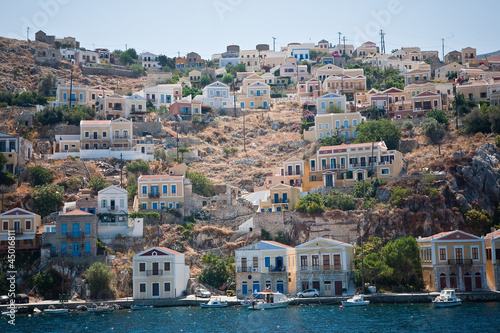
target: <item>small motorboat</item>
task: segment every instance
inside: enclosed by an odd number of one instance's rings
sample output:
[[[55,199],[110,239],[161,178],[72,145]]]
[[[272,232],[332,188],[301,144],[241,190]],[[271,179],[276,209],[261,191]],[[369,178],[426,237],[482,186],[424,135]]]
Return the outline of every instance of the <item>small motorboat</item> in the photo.
[[[228,306],[227,302],[222,302],[220,299],[216,298],[215,299],[211,299],[208,303],[201,303],[200,306],[202,308],[224,308]]]
[[[66,308],[48,308],[43,311],[46,314],[57,314],[68,313],[69,310]]]
[[[440,293],[440,295],[436,297],[433,301],[434,306],[439,308],[444,307],[450,307],[457,306],[461,305],[461,299],[457,298],[456,294],[454,289],[443,289]]]
[[[279,308],[283,308],[288,307],[289,303],[292,300],[288,298],[283,294],[279,292],[274,292],[266,290],[265,291],[257,293],[255,298],[248,308],[250,309],[257,310]]]
[[[154,306],[149,306],[137,305],[133,305],[129,308],[134,311],[137,310],[143,310],[152,309],[153,307]]]
[[[101,306],[93,307],[89,307],[87,310],[88,312],[92,312],[96,313],[101,312],[111,312],[115,310],[116,309],[112,306],[108,305],[99,305]]]
[[[360,294],[353,296],[353,297],[341,302],[343,307],[362,306],[364,306],[369,305],[370,301],[366,300],[364,300],[364,294]]]

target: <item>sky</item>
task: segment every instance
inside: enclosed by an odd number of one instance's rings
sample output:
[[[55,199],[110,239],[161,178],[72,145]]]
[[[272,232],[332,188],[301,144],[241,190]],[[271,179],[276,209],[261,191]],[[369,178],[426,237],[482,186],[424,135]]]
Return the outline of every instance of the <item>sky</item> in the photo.
[[[477,49],[477,55],[500,50],[500,25],[498,21],[500,2],[496,0],[457,1],[418,0],[382,0],[335,1],[317,0],[302,1],[294,0],[193,0],[188,1],[154,0],[135,1],[95,0],[78,1],[64,0],[0,0],[0,36],[26,40],[29,26],[29,38],[33,41],[38,30],[60,38],[67,36],[75,37],[85,49],[101,48],[116,49],[135,48],[138,53],[147,51],[172,57],[193,51],[199,53],[203,59],[210,59],[212,54],[225,52],[227,45],[238,44],[242,50],[255,49],[256,44],[269,44],[272,51],[275,36],[276,50],[292,42],[318,42],[323,39],[337,45],[340,36],[346,38],[346,44],[352,44],[356,47],[367,40],[375,42],[380,46],[380,29],[384,32],[386,54],[403,46],[418,46],[423,50],[437,50],[442,59],[442,38],[445,53],[469,46]]]

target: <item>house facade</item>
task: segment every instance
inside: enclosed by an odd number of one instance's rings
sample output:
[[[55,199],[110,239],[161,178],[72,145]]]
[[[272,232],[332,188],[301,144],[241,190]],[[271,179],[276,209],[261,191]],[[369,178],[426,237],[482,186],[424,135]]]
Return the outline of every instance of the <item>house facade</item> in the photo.
[[[133,258],[133,300],[173,298],[181,296],[186,289],[188,281],[190,277],[190,269],[185,263],[185,255],[176,251],[163,247],[153,247],[136,254]]]
[[[126,101],[124,96],[115,94],[111,95],[102,97],[98,97],[96,101],[96,112],[101,119],[105,119],[109,120],[118,118],[122,117],[127,118],[125,102]]]
[[[295,254],[297,271],[296,286],[296,291],[302,291],[311,288],[318,289],[320,296],[341,296],[349,291],[349,294],[354,294],[354,284],[353,280],[354,266],[354,246],[352,245],[329,239],[323,238],[317,238],[295,247]]]
[[[304,131],[304,140],[311,142],[316,141],[324,137],[339,135],[345,138],[352,138],[357,137],[356,126],[362,122],[364,118],[358,111],[354,113],[341,113],[319,114],[315,116],[315,126],[311,127],[308,131]]]
[[[457,230],[454,231],[444,232],[427,237],[419,237],[417,241],[419,245],[422,265],[423,279],[427,289],[438,291],[448,288],[453,288],[459,291],[479,291],[487,289],[486,278],[486,269],[485,246],[484,237],[479,237]]]
[[[80,123],[80,144],[81,150],[97,149],[122,148],[132,148],[132,136],[133,130],[131,121],[123,118],[119,118],[112,120],[82,120]]]
[[[339,107],[345,112],[346,108],[346,99],[345,95],[340,95],[332,93],[327,93],[317,98],[316,103],[316,109],[318,114],[323,114],[327,113],[328,107],[331,105],[335,105]]]
[[[71,257],[94,256],[97,254],[97,215],[79,210],[75,210],[70,212],[58,215],[56,219],[56,224],[55,233],[52,228],[49,232],[42,233],[42,244],[50,244],[51,248],[50,252],[52,257]]]
[[[496,230],[488,234],[484,237],[485,241],[486,268],[486,272],[488,281],[488,285],[492,286],[494,290],[500,290],[500,230]]]
[[[184,202],[184,176],[158,175],[141,175],[138,179],[138,193],[136,202],[134,205],[135,210],[141,209],[145,210],[150,209],[180,208]]]
[[[435,79],[440,80],[448,80],[449,77],[453,74],[459,75],[458,74],[459,70],[464,68],[466,67],[456,62],[451,62],[453,63],[449,63],[444,66],[438,68],[434,71],[434,75]]]
[[[137,94],[135,94],[125,98],[125,112],[126,118],[135,121],[145,121],[147,112],[147,99]]]
[[[0,253],[6,253],[10,244],[10,246],[14,245],[15,250],[27,250],[40,248],[41,244],[39,234],[37,237],[38,230],[41,226],[41,219],[40,215],[34,213],[20,208],[15,208],[0,214],[1,227],[0,232]]]
[[[429,91],[426,91],[412,97],[413,111],[415,112],[417,111],[422,112],[420,111],[426,112],[435,109],[442,110],[442,99],[441,94]]]
[[[221,82],[217,81],[208,85],[203,88],[202,95],[195,96],[195,100],[200,100],[203,104],[208,105],[212,107],[217,109],[224,108],[230,108],[234,106],[234,96],[230,96],[230,90],[229,86]]]
[[[274,241],[261,241],[235,250],[236,282],[236,293],[239,298],[244,298],[251,295],[255,291],[259,292],[267,288],[278,291],[285,294],[296,294],[296,288],[295,278],[296,272],[294,248]]]
[[[259,212],[276,212],[291,211],[295,209],[295,206],[298,202],[300,198],[300,194],[301,190],[299,187],[293,187],[289,185],[283,184],[278,184],[273,186],[269,188],[270,196],[265,200],[261,200],[259,206]]]
[[[126,222],[128,213],[128,194],[127,190],[121,188],[114,185],[112,185],[103,189],[98,192],[98,204],[97,213],[100,214],[99,223],[113,223]]]
[[[354,144],[346,144],[335,146],[328,146],[322,147],[310,158],[305,171],[305,175],[303,179],[303,191],[308,191],[319,186],[323,186],[330,187],[355,185],[356,182],[366,180],[372,176],[383,179],[389,179],[398,177],[403,167],[402,154],[396,150],[389,150],[383,141],[379,142]]]
[[[178,115],[184,120],[189,120],[193,118],[191,117],[197,116],[201,116],[202,112],[202,103],[200,100],[192,99],[190,94],[189,96],[183,98],[174,102],[170,107],[169,111],[171,115]]]
[[[366,77],[363,75],[354,76],[344,75],[338,76],[331,76],[325,79],[323,83],[323,87],[325,92],[333,92],[337,91],[342,94],[347,93],[354,93],[357,91],[362,91],[366,90]]]
[[[270,105],[270,93],[271,91],[270,86],[261,82],[255,82],[247,87],[246,94],[242,94],[237,96],[237,101],[242,109],[249,108],[253,109],[260,108],[267,109]]]
[[[33,155],[33,146],[31,142],[19,136],[0,132],[0,153],[3,154],[7,161],[3,167],[3,171],[7,171],[15,175],[17,174],[19,165],[23,165],[27,163],[32,159]]]
[[[292,187],[300,187],[302,183],[302,178],[304,175],[304,160],[294,157],[284,161],[282,166],[275,169],[271,175],[267,175],[263,186],[258,188],[254,189],[255,192],[268,190],[272,187],[278,184],[283,184],[288,185]]]
[[[139,55],[142,63],[143,68],[161,68],[161,66],[159,63],[158,55],[148,52],[144,52]]]
[[[168,107],[176,100],[183,98],[182,88],[182,84],[159,84],[155,86],[148,87],[141,91],[136,94],[145,98],[147,102],[151,102],[157,110],[161,105]]]

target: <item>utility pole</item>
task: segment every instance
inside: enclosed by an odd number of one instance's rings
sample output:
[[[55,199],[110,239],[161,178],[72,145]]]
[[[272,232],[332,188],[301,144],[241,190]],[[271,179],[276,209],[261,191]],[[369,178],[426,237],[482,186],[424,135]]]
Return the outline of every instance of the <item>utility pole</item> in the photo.
[[[272,37],[273,41],[273,52],[275,52],[275,45],[276,37]]]
[[[345,58],[346,50],[346,45],[345,44],[346,38],[344,35],[343,40],[343,44],[344,52],[343,53]]]
[[[385,42],[384,38],[385,34],[383,31],[384,30],[380,30],[379,36],[380,34],[381,38],[381,48],[380,52],[384,54],[385,54]]]
[[[71,69],[70,72],[70,89],[69,104],[69,109],[71,109],[72,92],[72,75],[73,69]]]
[[[177,123],[176,129],[177,135],[176,142],[177,144],[176,143],[177,149],[177,159],[178,161],[179,147],[179,126]]]
[[[121,166],[120,169],[121,169],[120,172],[120,187],[123,188],[123,177],[122,179],[123,173],[123,157],[121,152],[120,154],[121,161],[120,166]]]
[[[339,38],[339,43],[338,43],[340,46],[341,42],[341,32],[338,32]]]
[[[27,40],[29,43],[29,29],[31,28],[27,27]]]
[[[233,101],[234,115],[236,118],[236,76],[233,80]]]
[[[445,60],[444,45],[444,38],[442,38],[442,51],[443,63]]]
[[[245,119],[245,113],[242,108],[243,118],[243,138],[244,150],[242,151],[246,152],[246,136]]]

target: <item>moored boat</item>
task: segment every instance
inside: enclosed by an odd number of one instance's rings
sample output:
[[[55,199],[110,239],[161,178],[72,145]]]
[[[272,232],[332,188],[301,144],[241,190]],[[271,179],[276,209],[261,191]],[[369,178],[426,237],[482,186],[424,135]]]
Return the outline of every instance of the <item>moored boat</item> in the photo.
[[[211,299],[208,303],[201,303],[200,306],[202,308],[223,308],[228,306],[227,302],[222,302],[220,299],[216,298],[215,299]]]
[[[289,303],[290,303],[291,299],[287,298],[283,293],[269,291],[265,290],[267,291],[257,293],[257,295],[254,300],[249,307],[249,309],[259,310],[264,309],[283,308],[288,307]]]
[[[114,311],[115,308],[112,306],[106,305],[103,305],[95,307],[90,307],[86,310],[89,312],[109,312]]]
[[[343,307],[362,306],[364,306],[369,305],[370,301],[366,300],[364,300],[364,294],[357,294],[359,295],[354,295],[353,297],[341,302]]]
[[[440,293],[440,295],[436,297],[433,301],[434,306],[437,307],[450,307],[457,306],[461,305],[461,299],[457,298],[456,294],[454,289],[443,289]]]
[[[49,308],[42,311],[46,314],[55,314],[68,313],[69,310],[66,308]]]

